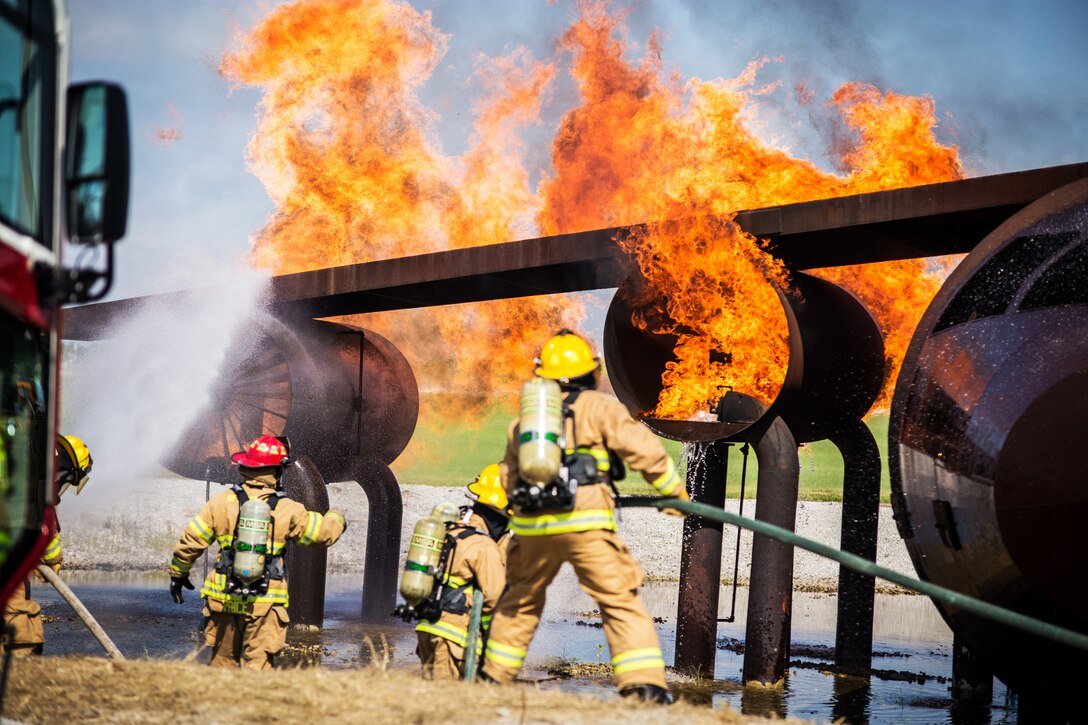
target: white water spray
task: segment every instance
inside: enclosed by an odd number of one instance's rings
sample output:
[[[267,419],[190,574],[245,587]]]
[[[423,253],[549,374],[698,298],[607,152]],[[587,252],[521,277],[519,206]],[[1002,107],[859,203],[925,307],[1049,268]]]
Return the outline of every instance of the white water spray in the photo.
[[[81,437],[91,449],[94,465],[90,483],[79,497],[66,496],[60,513],[63,517],[109,504],[139,488],[140,483],[166,475],[159,462],[209,399],[210,390],[229,345],[240,337],[239,328],[263,302],[269,277],[267,273],[239,268],[225,268],[220,260],[184,258],[170,260],[170,272],[155,286],[161,289],[198,289],[184,303],[152,301],[132,315],[114,322],[103,341],[66,345],[62,363],[60,432]]]

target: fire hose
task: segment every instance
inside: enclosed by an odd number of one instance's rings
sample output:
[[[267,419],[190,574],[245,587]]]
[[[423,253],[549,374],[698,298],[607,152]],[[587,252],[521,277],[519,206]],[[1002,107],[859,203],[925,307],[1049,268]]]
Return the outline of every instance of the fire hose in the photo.
[[[1056,642],[1088,651],[1088,635],[1084,634],[1013,611],[947,588],[911,577],[879,565],[862,557],[831,547],[801,536],[789,530],[761,521],[740,516],[706,504],[670,498],[643,496],[629,496],[618,499],[621,507],[644,507],[677,509],[707,519],[737,526],[833,560],[863,574],[884,579],[921,593],[960,609]]]
[[[124,660],[125,658],[95,619],[67,585],[52,568],[44,565],[38,565],[37,570],[57,591],[84,623],[111,659]]]
[[[463,680],[469,682],[475,682],[478,661],[483,599],[482,591],[477,590],[474,595],[465,649]]]

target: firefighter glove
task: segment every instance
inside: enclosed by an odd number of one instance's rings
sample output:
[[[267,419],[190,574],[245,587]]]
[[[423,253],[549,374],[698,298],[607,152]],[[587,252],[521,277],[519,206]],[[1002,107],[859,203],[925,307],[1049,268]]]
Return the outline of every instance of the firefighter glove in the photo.
[[[191,583],[188,574],[180,577],[171,578],[170,588],[170,592],[174,602],[180,604],[184,602],[182,588],[192,590],[196,587]]]
[[[47,580],[43,574],[35,567],[33,574],[36,580],[41,583],[47,583]],[[58,574],[62,567],[62,563],[55,563],[51,564],[44,564]]]
[[[662,511],[670,515],[682,517],[686,517],[687,513],[675,508],[663,508]],[[690,501],[690,498],[684,488],[679,488],[678,493],[671,497],[683,501]]]
[[[341,512],[335,509],[330,509],[325,515],[327,516],[332,515],[339,518],[342,523],[343,530],[345,533],[348,527],[347,523],[346,518]]]

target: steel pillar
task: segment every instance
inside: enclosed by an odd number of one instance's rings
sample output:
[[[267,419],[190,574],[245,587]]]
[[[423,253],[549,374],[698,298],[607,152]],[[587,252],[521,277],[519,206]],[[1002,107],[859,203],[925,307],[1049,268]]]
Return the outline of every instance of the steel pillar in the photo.
[[[301,625],[319,628],[323,626],[324,605],[327,565],[327,547],[305,547],[289,540],[285,555],[288,574],[288,592],[292,626]],[[330,509],[326,482],[315,465],[307,456],[303,456],[285,468],[281,481],[285,493],[292,499],[304,505],[308,510],[324,513]]]
[[[994,674],[985,661],[980,658],[969,648],[960,635],[953,632],[952,682],[951,690],[952,702],[950,710],[951,722],[982,723],[991,721]],[[1018,697],[1018,722],[1028,723],[1037,722],[1049,722],[1060,723],[1077,721],[1069,717],[1072,711],[1063,714],[1061,705],[1055,707],[1047,693],[1041,696],[1025,695]],[[1078,713],[1082,709],[1079,703],[1075,706]]]
[[[397,480],[387,465],[376,459],[359,459],[355,464],[355,479],[367,495],[369,506],[361,610],[361,618],[364,623],[387,623],[396,603],[400,554],[400,542],[403,506],[401,494]]]
[[[788,716],[788,710],[784,690],[780,688],[746,687],[741,692],[740,710],[743,715],[752,716],[776,720],[785,720]]]
[[[952,670],[953,678],[952,695],[954,701],[989,705],[993,698],[993,672],[967,646],[962,637],[954,633],[953,638],[953,653]]]
[[[834,434],[830,439],[840,451],[844,465],[843,494],[840,549],[875,562],[877,549],[881,461],[878,447],[868,426],[858,420],[854,425]],[[871,669],[875,589],[875,579],[839,565],[835,662],[839,672],[854,674],[866,673]]]
[[[715,670],[716,644],[723,527],[721,523],[690,515],[684,522],[677,611],[675,669],[696,677],[713,678]],[[690,458],[687,474],[687,489],[691,500],[724,509],[729,443],[718,441],[698,445],[698,453]]]
[[[750,585],[742,678],[745,685],[776,685],[783,680],[787,668],[790,648],[794,551],[792,546],[757,534],[753,540]],[[752,444],[755,450],[759,468],[756,504],[756,519],[793,531],[795,527],[798,490],[799,466],[796,442],[789,427],[777,416]]]
[[[846,723],[866,723],[870,721],[869,710],[871,702],[871,686],[869,677],[860,677],[835,675],[832,682],[833,691],[831,721]]]

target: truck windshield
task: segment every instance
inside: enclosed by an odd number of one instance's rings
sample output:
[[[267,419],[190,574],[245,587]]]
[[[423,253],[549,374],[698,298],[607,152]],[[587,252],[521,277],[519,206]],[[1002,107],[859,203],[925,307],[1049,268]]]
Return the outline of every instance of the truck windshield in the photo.
[[[37,528],[44,517],[45,493],[45,464],[53,450],[47,449],[45,391],[48,356],[48,336],[46,332],[30,326],[0,312],[0,409],[0,581],[8,581],[13,569],[24,557],[24,553],[16,550],[33,544]]]
[[[53,169],[51,163],[53,119],[54,59],[55,45],[51,3],[32,0],[0,0],[0,222],[47,245],[50,218],[42,211],[50,208],[51,195]]]

